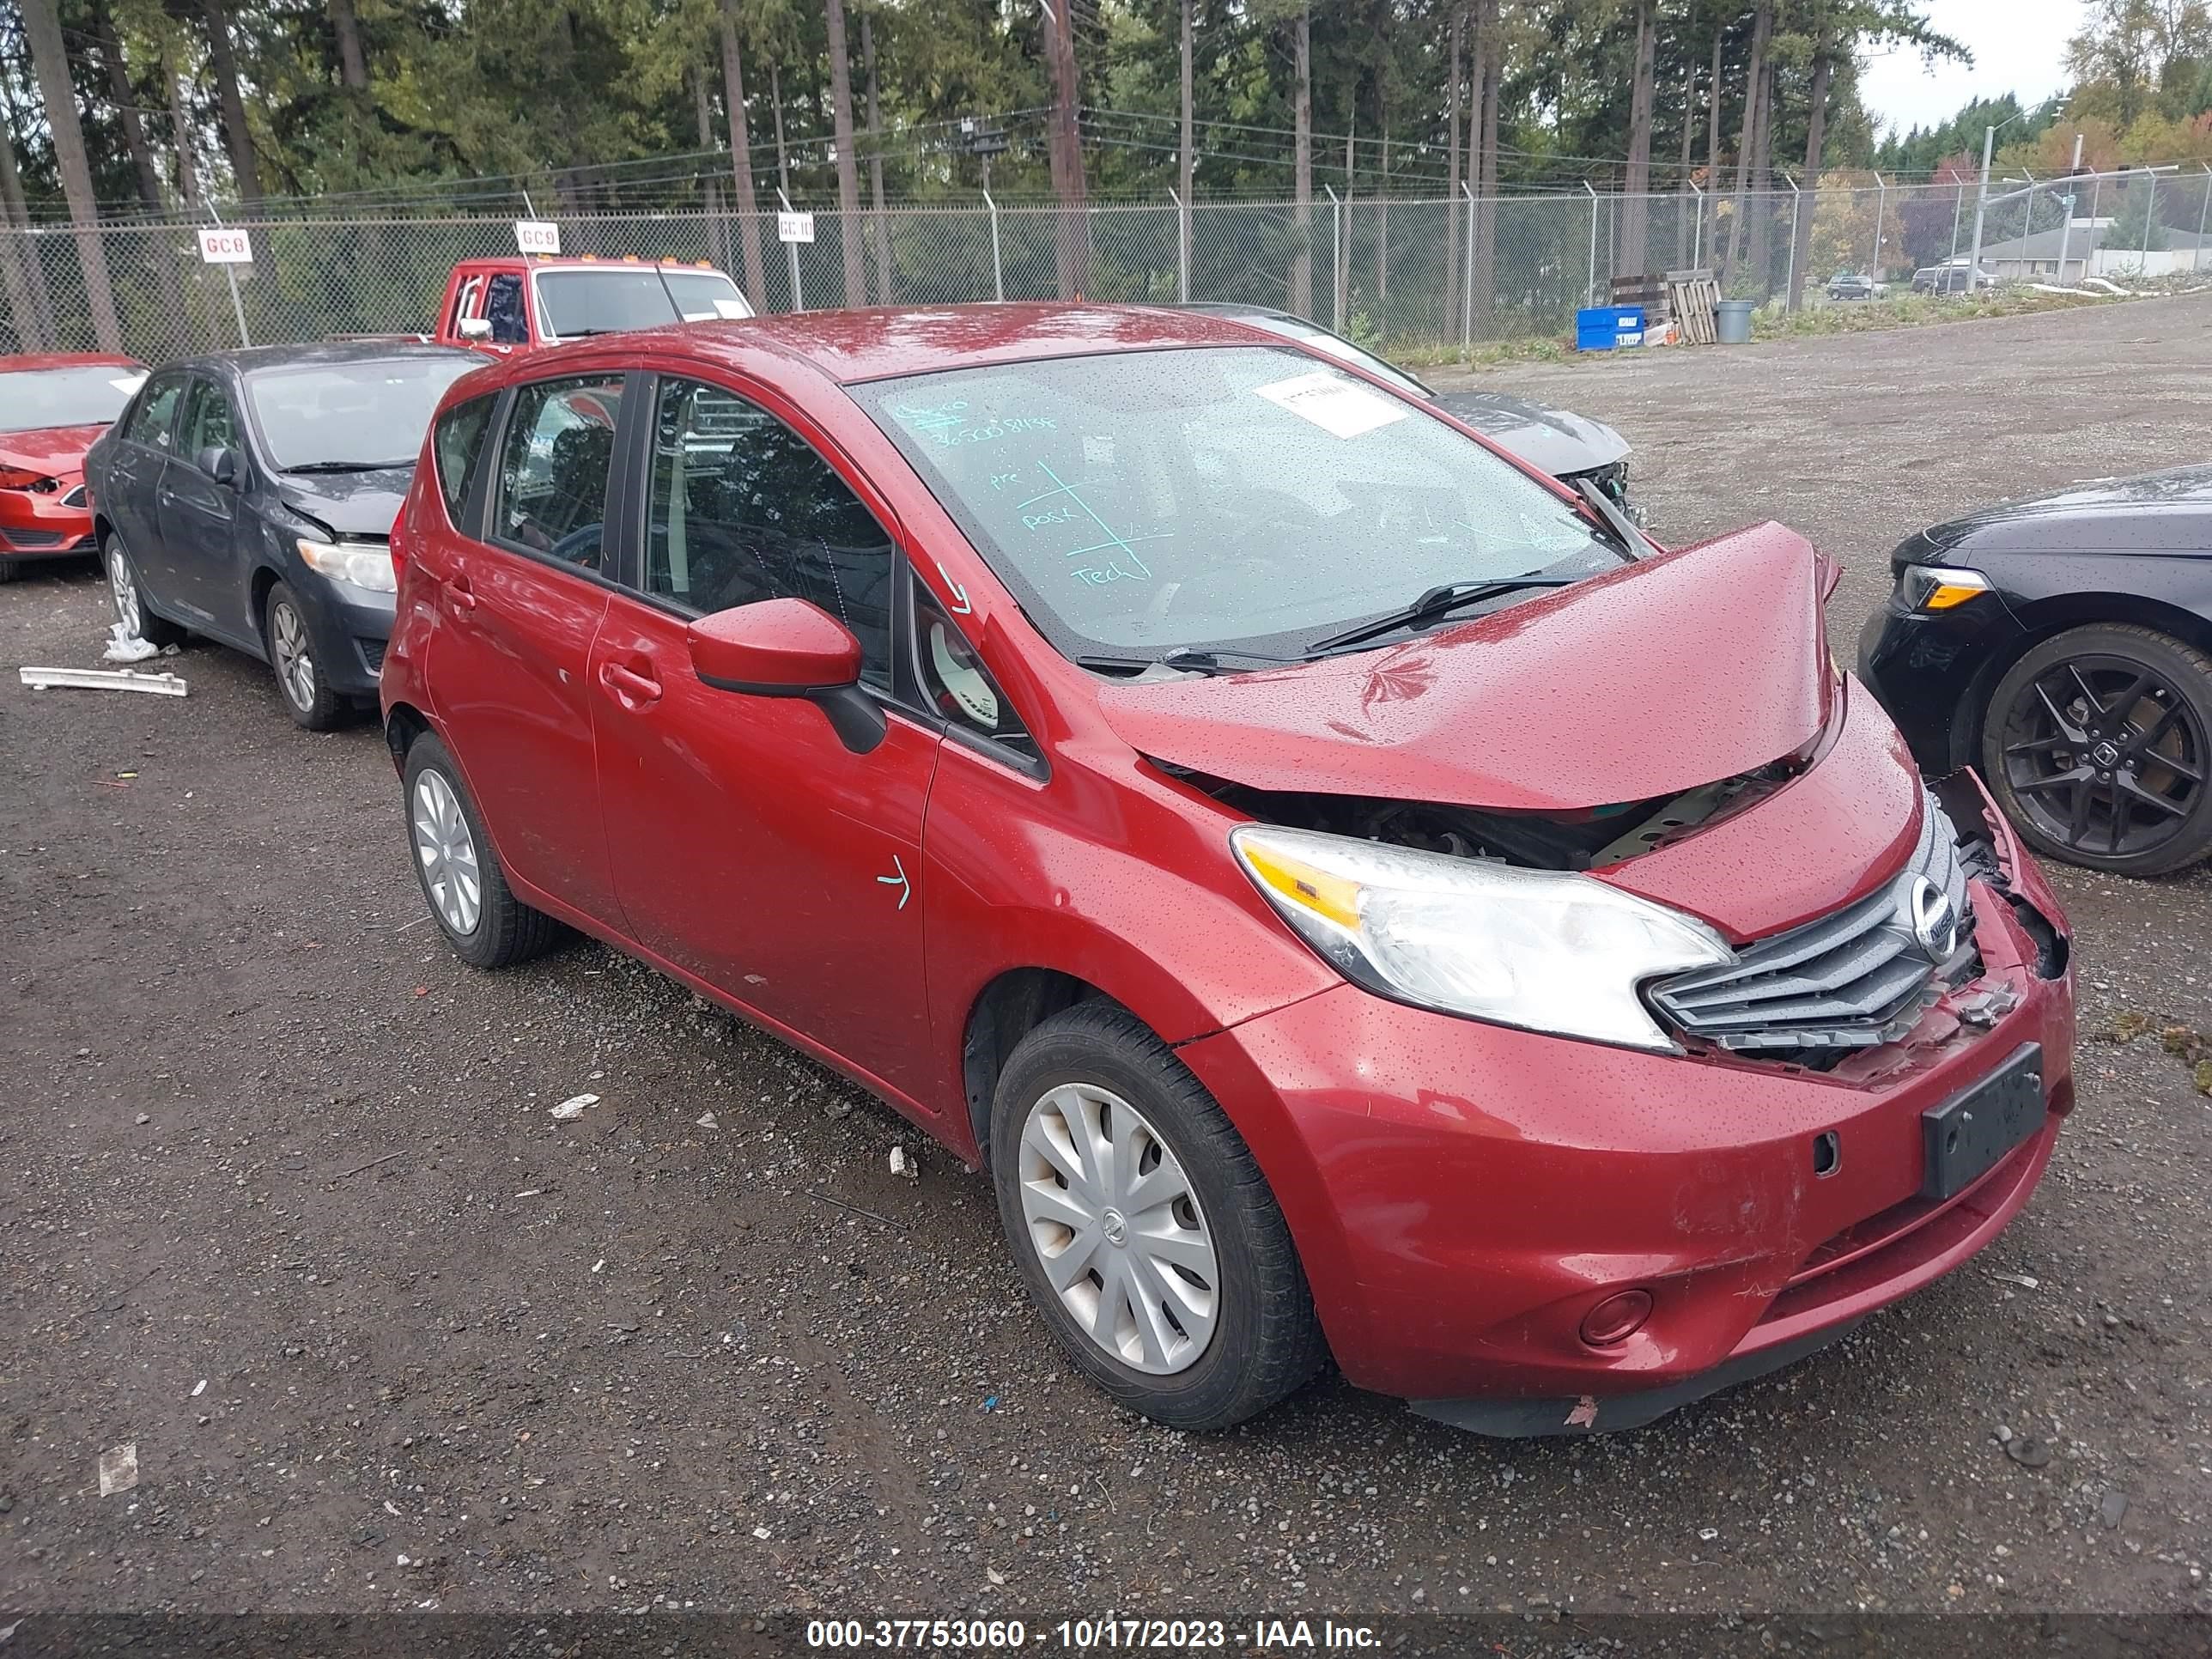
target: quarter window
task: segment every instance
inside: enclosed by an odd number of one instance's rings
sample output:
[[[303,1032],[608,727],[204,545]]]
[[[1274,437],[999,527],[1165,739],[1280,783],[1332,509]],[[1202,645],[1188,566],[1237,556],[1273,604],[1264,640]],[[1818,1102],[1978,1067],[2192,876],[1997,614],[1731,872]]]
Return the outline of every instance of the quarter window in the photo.
[[[1033,760],[1040,753],[1019,717],[963,635],[931,592],[919,580],[913,580],[915,674],[923,696],[935,712],[952,727],[988,738]]]
[[[472,472],[496,401],[494,394],[467,401],[444,412],[435,422],[434,453],[438,480],[449,521],[459,525]]]
[[[890,619],[895,547],[881,524],[817,451],[775,417],[722,388],[672,379],[659,392],[644,580],[646,592],[701,615],[778,597],[809,599],[850,629],[862,646],[862,682],[885,690],[890,684]]]
[[[131,415],[125,434],[129,440],[167,449],[171,447],[173,416],[186,382],[180,377],[158,380],[150,384]]]
[[[593,572],[601,569],[611,469],[623,384],[619,376],[550,380],[520,388],[501,447],[496,526],[499,538]]]

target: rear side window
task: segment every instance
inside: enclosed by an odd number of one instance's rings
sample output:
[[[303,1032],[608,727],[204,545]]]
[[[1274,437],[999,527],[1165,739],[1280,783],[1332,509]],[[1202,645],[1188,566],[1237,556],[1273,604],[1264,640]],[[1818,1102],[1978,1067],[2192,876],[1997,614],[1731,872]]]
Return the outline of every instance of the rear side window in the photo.
[[[181,376],[158,379],[149,386],[130,417],[125,434],[129,440],[164,448],[169,447],[174,413],[185,384]]]
[[[471,481],[496,400],[495,394],[472,399],[450,409],[438,417],[434,426],[434,456],[438,481],[449,521],[459,526]]]
[[[896,555],[890,535],[824,459],[777,418],[720,387],[672,379],[659,388],[647,540],[645,591],[696,613],[710,613],[769,599],[796,597],[811,601],[847,625],[862,645],[862,681],[882,689],[890,685],[890,593]]]
[[[596,573],[602,568],[604,533],[616,431],[623,383],[620,377],[595,376],[540,381],[518,389],[501,447],[495,526],[498,538]]]

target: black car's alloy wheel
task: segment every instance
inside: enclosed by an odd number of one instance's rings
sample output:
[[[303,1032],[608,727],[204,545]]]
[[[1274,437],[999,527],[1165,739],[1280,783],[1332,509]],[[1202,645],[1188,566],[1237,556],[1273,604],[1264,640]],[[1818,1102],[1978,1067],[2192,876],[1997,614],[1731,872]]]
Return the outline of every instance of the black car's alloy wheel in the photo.
[[[2184,867],[2212,852],[2212,660],[2169,636],[2140,627],[2102,624],[2069,630],[2033,648],[2004,676],[1992,698],[1983,743],[1984,769],[2010,818],[2039,852],[2114,874],[2152,875]]]

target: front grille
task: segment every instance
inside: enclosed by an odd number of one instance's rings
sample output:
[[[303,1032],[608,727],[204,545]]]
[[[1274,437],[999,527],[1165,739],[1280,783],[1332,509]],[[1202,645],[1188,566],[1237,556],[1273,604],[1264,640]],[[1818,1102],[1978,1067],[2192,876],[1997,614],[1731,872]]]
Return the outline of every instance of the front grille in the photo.
[[[1981,969],[1972,936],[1973,915],[1959,838],[1951,821],[1932,797],[1924,796],[1920,841],[1904,869],[1874,893],[1824,917],[1746,946],[1734,963],[1676,976],[1654,986],[1650,995],[1658,1012],[1682,1035],[1758,1057],[1806,1060],[1817,1064],[1902,1037],[1944,991],[1972,977]],[[1958,926],[1953,950],[1939,963],[1915,933],[1914,915],[1923,881],[1948,900]]]
[[[62,532],[13,527],[0,529],[0,544],[26,550],[59,548],[66,538]]]

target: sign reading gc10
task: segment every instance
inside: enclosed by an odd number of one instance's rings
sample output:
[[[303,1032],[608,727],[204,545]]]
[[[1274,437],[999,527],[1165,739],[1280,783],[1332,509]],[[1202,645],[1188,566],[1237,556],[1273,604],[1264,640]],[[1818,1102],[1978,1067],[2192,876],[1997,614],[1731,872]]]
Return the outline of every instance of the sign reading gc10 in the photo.
[[[252,263],[252,256],[250,234],[245,230],[216,227],[199,228],[198,233],[200,252],[204,263],[210,264],[240,264]]]

